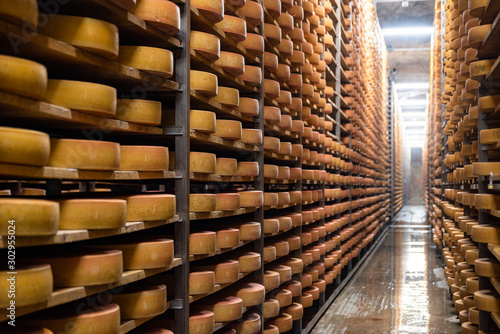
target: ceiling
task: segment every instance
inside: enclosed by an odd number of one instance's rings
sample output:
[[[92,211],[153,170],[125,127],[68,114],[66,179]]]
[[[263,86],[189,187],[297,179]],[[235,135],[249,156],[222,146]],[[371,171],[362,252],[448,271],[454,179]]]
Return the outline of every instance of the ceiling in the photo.
[[[396,83],[429,83],[430,44],[431,33],[423,33],[423,27],[432,27],[434,16],[434,0],[409,0],[407,8],[402,6],[403,0],[374,0],[380,24],[382,29],[395,28],[415,27],[414,34],[404,34],[394,35],[384,34],[389,60],[389,71],[395,73],[394,78]],[[425,130],[425,104],[411,105],[416,103],[406,101],[421,100],[426,100],[427,87],[421,85],[417,87],[398,88],[399,99],[402,103],[403,125],[410,146],[420,146],[423,141]]]

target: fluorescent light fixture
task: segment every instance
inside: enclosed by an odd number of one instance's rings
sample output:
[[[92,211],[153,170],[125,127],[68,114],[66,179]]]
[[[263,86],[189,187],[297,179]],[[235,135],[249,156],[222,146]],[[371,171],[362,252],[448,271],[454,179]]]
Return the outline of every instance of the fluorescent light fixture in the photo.
[[[398,101],[400,106],[426,106],[428,103],[429,102],[425,99],[414,99],[410,100],[400,100]]]
[[[429,83],[427,82],[417,82],[413,83],[396,83],[395,86],[397,90],[425,90],[429,89]]]
[[[434,30],[433,26],[416,26],[414,27],[402,27],[386,28],[382,29],[382,31],[383,35],[388,36],[392,36],[413,35],[428,35],[432,34]]]

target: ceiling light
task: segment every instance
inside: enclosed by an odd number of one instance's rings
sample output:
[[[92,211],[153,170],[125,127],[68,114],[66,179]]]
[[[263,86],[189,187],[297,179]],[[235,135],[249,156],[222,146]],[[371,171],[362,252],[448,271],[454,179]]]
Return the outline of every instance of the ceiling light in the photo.
[[[432,34],[434,30],[433,26],[418,26],[416,27],[402,27],[386,28],[382,29],[383,35],[388,36],[414,35],[428,35]]]
[[[396,83],[395,85],[397,90],[427,90],[429,87],[429,83],[427,82],[417,82],[411,83]]]
[[[414,99],[410,100],[399,100],[399,105],[402,106],[426,106],[428,103],[429,102],[425,99]]]

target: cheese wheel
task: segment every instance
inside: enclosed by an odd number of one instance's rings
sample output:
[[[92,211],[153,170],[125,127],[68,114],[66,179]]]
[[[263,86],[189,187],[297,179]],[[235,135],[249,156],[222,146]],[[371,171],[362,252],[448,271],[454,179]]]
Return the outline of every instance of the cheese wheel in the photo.
[[[266,69],[272,73],[276,71],[278,67],[278,56],[270,52],[264,52],[263,56],[263,60],[265,69]]]
[[[247,33],[247,38],[243,41],[240,42],[239,45],[246,49],[249,52],[257,56],[259,56],[263,54],[264,50],[264,40],[263,36],[253,33]]]
[[[292,56],[293,52],[293,43],[291,40],[285,39],[283,38],[279,44],[276,47],[281,54],[283,56],[288,58]],[[282,30],[285,31],[285,29]],[[284,14],[286,13],[281,13]]]
[[[149,194],[147,195],[136,195],[127,197],[127,221],[151,221],[166,220],[172,218],[176,213],[176,204],[175,195],[165,194]]]
[[[214,62],[214,64],[220,67],[231,74],[235,76],[241,75],[245,73],[245,61],[243,56],[239,54],[231,52],[221,51],[220,54],[219,59]]]
[[[48,300],[53,291],[53,278],[50,265],[42,264],[44,265],[39,265],[23,266],[17,265],[16,270],[15,279],[11,281],[12,275],[9,271],[0,271],[0,289],[5,292],[0,295],[0,307],[5,308],[10,306],[11,300],[15,300],[15,306],[18,307],[42,303]],[[9,296],[9,291],[14,289],[15,293],[12,299]]]
[[[238,176],[249,177],[255,177],[259,176],[259,166],[257,162],[239,162],[238,165],[238,170],[237,174]]]
[[[270,323],[277,327],[278,327],[280,333],[286,332],[291,330],[293,327],[293,321],[292,316],[286,313],[281,313],[278,317],[273,319],[274,320],[270,320]]]
[[[477,209],[484,209],[495,210],[500,209],[500,196],[498,196],[490,194],[476,194],[474,197],[474,204]]]
[[[263,112],[264,116],[264,119],[276,124],[280,123],[281,121],[281,112],[279,108],[278,107],[268,106],[264,106]]]
[[[217,158],[216,163],[216,170],[215,174],[223,176],[236,176],[238,173],[237,168],[238,170],[238,162],[236,159],[228,158]]]
[[[312,285],[312,277],[311,275],[307,273],[303,273],[301,279],[301,283],[303,287],[307,287]]]
[[[286,166],[279,166],[278,169],[278,173],[277,178],[280,180],[286,180],[290,179],[290,168]],[[280,153],[281,154],[289,155],[290,154],[285,154],[289,152],[283,152],[283,148],[287,146],[285,145],[281,145],[279,154]],[[290,197],[290,202],[292,199],[290,195]]]
[[[35,236],[54,235],[58,230],[60,215],[59,208],[59,204],[55,202],[43,200],[6,198],[0,198],[0,235],[8,236],[11,229],[9,221],[13,220],[18,223],[15,226],[15,232],[16,236]]]
[[[290,290],[284,289],[275,289],[268,294],[268,297],[278,300],[279,303],[281,308],[292,304],[292,294]]]
[[[166,78],[172,77],[174,70],[174,57],[172,52],[165,49],[142,46],[122,46],[119,47],[119,54],[117,60],[120,63],[126,66],[130,67]]]
[[[49,329],[55,333],[68,333],[75,334],[79,333],[96,334],[115,334],[120,332],[120,307],[116,304],[112,303],[105,306],[97,306],[79,308],[81,312],[75,312],[75,308],[62,307],[55,310],[51,310],[39,313],[26,322],[30,324],[44,327]]]
[[[292,97],[291,92],[283,90],[280,90],[280,94],[278,98],[276,98],[276,100],[280,105],[287,106],[291,105],[292,101]],[[283,120],[283,118],[286,118],[289,125],[283,126],[284,125],[277,125],[279,126],[288,129],[291,127],[291,116],[287,115],[282,115],[280,124]],[[289,117],[290,120],[288,122],[288,117]],[[284,116],[289,116],[287,117]]]
[[[191,31],[190,36],[190,48],[201,54],[202,56],[211,61],[216,61],[220,56],[220,42],[219,38],[213,35],[203,32],[197,31]]]
[[[276,69],[275,74],[282,82],[286,82],[290,79],[291,73],[290,66],[287,66],[289,65],[279,63],[278,66],[277,71]]]
[[[201,110],[190,110],[190,129],[205,133],[214,133],[216,130],[216,116],[214,112]]]
[[[238,193],[220,193],[216,194],[217,197],[216,210],[221,211],[231,211],[238,210],[240,207],[240,194]]]
[[[197,232],[189,234],[189,254],[209,254],[215,252],[216,248],[216,232],[210,231],[204,231],[202,232]]]
[[[301,245],[301,241],[299,236],[290,236],[292,237],[288,237],[286,240],[289,245],[290,252],[291,251],[300,249]]]
[[[191,311],[189,319],[189,333],[196,334],[211,334],[214,330],[214,313],[210,311],[204,310],[199,311]]]
[[[272,246],[265,246],[263,249],[263,261],[267,263],[268,262],[274,261],[277,257],[276,251],[276,247]]]
[[[479,258],[481,259],[476,259],[475,262],[474,266],[475,272],[478,276],[493,277],[500,277],[500,264],[497,260],[490,258]]]
[[[193,0],[192,5],[196,8],[203,14],[211,21],[215,23],[221,21],[224,17],[224,0],[218,0],[215,1],[211,0],[210,1],[204,0]]]
[[[118,250],[101,250],[79,249],[77,251],[69,252],[65,252],[65,254],[45,254],[40,257],[34,257],[30,258],[30,262],[37,263],[50,264],[54,280],[54,287],[67,287],[90,286],[113,283],[121,279],[123,270],[122,252]]]
[[[474,303],[476,308],[483,311],[492,312],[500,312],[500,303],[498,293],[494,292],[490,290],[479,290],[474,293]]]
[[[12,3],[2,2],[0,5],[0,18],[10,23],[17,25],[21,27],[25,27],[31,30],[36,30],[38,23],[38,5],[36,0],[20,0]]]
[[[44,96],[47,86],[47,69],[41,64],[28,60],[10,56],[0,55],[0,90],[26,97],[35,99],[39,99]],[[9,5],[9,8],[0,8],[0,18],[6,10],[8,11],[15,10],[15,7],[19,7],[17,2]],[[0,7],[8,6],[5,4],[0,4]],[[20,2],[27,2],[24,0]]]
[[[307,293],[303,293],[301,299],[301,304],[302,304],[304,308],[311,307],[313,304],[313,296],[311,294]]]
[[[213,271],[215,274],[215,284],[222,284],[233,283],[239,279],[240,265],[238,261],[232,260],[228,260],[226,261],[211,265],[207,265],[199,267],[198,269],[203,270]]]
[[[243,97],[241,98],[240,99],[240,103],[238,108],[237,109],[239,112],[246,115],[255,116],[259,115],[259,103],[257,99]]]
[[[268,292],[279,287],[280,283],[280,277],[278,272],[272,271],[265,271],[264,274],[263,283],[267,292]]]
[[[263,304],[263,309],[262,313],[264,318],[266,319],[278,316],[279,315],[280,305],[278,300],[274,299],[267,299]]]
[[[231,327],[235,328],[236,333],[245,334],[255,334],[260,333],[261,327],[261,319],[259,314],[255,313],[251,313],[251,314],[239,320],[237,325],[232,325]]]
[[[264,164],[264,177],[267,178],[272,179],[276,179],[278,178],[279,170],[278,166],[276,165]]]
[[[211,153],[199,152],[190,152],[190,171],[192,172],[199,173],[212,174],[216,172],[216,155]]]
[[[474,242],[489,243],[500,243],[500,229],[494,226],[486,224],[480,224],[482,225],[477,224],[472,227],[472,238]]]
[[[115,88],[99,84],[79,81],[49,79],[46,91],[43,100],[52,104],[86,113],[102,116],[114,116],[116,112],[117,100],[117,92]]]
[[[129,171],[161,171],[168,170],[169,164],[169,156],[167,147],[155,146],[134,146],[122,145],[120,148],[120,170]]]
[[[98,55],[108,59],[117,59],[119,52],[119,45],[118,28],[114,25],[104,21],[86,17],[59,15],[54,15],[44,21],[44,24],[39,26],[39,33],[56,39]]]
[[[292,259],[285,260],[284,265],[289,266],[291,269],[292,267],[292,274],[294,274],[299,273],[303,271],[303,263],[302,259],[294,258],[290,258]]]
[[[264,202],[264,196],[262,191],[245,191],[243,192],[239,192],[240,196],[240,199],[241,207],[246,208],[257,208],[262,206]]]
[[[214,194],[195,194],[190,194],[190,199],[189,208],[190,212],[210,212],[216,210],[216,204],[217,196]]]
[[[284,309],[283,311],[291,315],[293,321],[294,320],[298,320],[302,318],[303,316],[303,305],[299,303],[291,303],[293,304],[289,306]]]
[[[13,128],[5,127],[0,127],[0,161],[4,163],[20,164],[24,165],[43,166],[48,163],[50,152],[50,140],[48,135],[44,133],[36,131]]]
[[[278,81],[269,79],[264,79],[263,82],[263,88],[264,92],[267,96],[271,98],[275,98],[279,97],[280,91],[280,86]]]
[[[263,141],[262,131],[259,129],[242,129],[242,136],[241,141],[244,143],[259,146],[257,145],[262,145]]]
[[[245,273],[252,272],[257,270],[261,268],[261,257],[259,253],[251,252],[247,252],[242,254],[238,257],[238,259],[240,267],[240,272]]]
[[[121,250],[123,257],[123,265],[124,269],[129,270],[149,269],[166,267],[172,263],[174,256],[174,241],[170,239],[158,238],[140,238],[140,239],[111,244],[107,244],[101,248]]]
[[[152,286],[142,285],[138,288],[136,287],[130,288],[126,287],[122,292],[112,295],[112,300],[120,306],[121,319],[139,319],[152,317],[164,313],[167,309],[167,290],[166,286],[162,284],[163,285]]]
[[[264,206],[267,206],[274,207],[278,206],[279,200],[279,198],[278,193],[271,193],[265,192],[264,195]]]
[[[279,220],[277,219],[264,219],[263,225],[264,233],[269,234],[278,233],[280,225],[279,224]]]
[[[250,223],[245,223],[240,225],[239,227],[240,231],[240,240],[243,241],[250,241],[255,240],[260,238],[261,234],[261,227],[260,223],[256,222],[248,222]]]
[[[240,14],[244,16],[246,20],[255,26],[259,26],[263,21],[264,17],[264,14],[262,6],[260,3],[252,1],[246,1],[244,5],[239,10]]]
[[[246,21],[243,19],[235,16],[225,15],[222,21],[215,23],[215,25],[236,42],[240,42],[245,40],[247,35],[246,32],[247,30],[246,25]]]
[[[230,296],[213,300],[213,304],[208,304],[203,306],[214,313],[214,322],[223,322],[232,321],[241,318],[243,311],[243,303],[242,299],[237,297]]]
[[[120,149],[119,144],[111,142],[102,141],[67,139],[50,139],[51,149],[51,154],[48,162],[48,166],[67,168],[73,168],[87,170],[118,170],[120,166]]]
[[[270,270],[278,272],[280,275],[280,282],[284,282],[289,281],[292,277],[292,268],[288,267],[290,266],[280,265],[275,265],[271,267],[273,268],[269,268]]]
[[[195,272],[191,272],[189,275],[189,294],[192,295],[208,294],[214,291],[215,287],[215,273],[212,271],[199,271]]]
[[[225,139],[240,140],[242,137],[242,125],[241,121],[227,120],[220,119],[216,121],[216,130],[214,135]]]
[[[265,136],[264,139],[264,149],[269,150],[275,152],[279,152],[280,148],[280,139],[275,137],[271,137]]]
[[[236,292],[235,296],[241,298],[243,301],[243,306],[248,307],[262,304],[265,299],[265,294],[266,294],[264,285],[256,283],[250,282],[238,288]]]
[[[125,200],[117,199],[68,199],[59,202],[60,212],[59,229],[64,230],[79,230],[114,229],[124,227],[127,215],[127,206]]]
[[[190,72],[190,87],[197,92],[206,96],[211,97],[217,96],[218,88],[218,80],[216,75],[208,72],[192,70]]]
[[[166,0],[138,0],[135,8],[130,11],[131,13],[166,33],[169,36],[177,34],[180,30],[180,10],[178,6],[171,2]]]
[[[265,37],[271,44],[275,45],[280,43],[282,38],[282,34],[281,29],[277,26],[273,24],[268,23],[264,23],[264,35]]]
[[[143,100],[133,99],[118,99],[117,102],[116,114],[115,116],[117,119],[133,123],[139,124],[156,126],[161,124],[161,118],[162,114],[161,103],[156,101]]]

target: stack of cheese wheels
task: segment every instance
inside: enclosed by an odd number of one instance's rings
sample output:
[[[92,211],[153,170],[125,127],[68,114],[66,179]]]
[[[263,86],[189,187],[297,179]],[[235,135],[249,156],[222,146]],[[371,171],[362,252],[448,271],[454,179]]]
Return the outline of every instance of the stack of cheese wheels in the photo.
[[[167,0],[138,0],[136,6],[131,11],[133,14],[166,33],[168,35],[176,35],[180,30],[180,10],[178,6]]]

